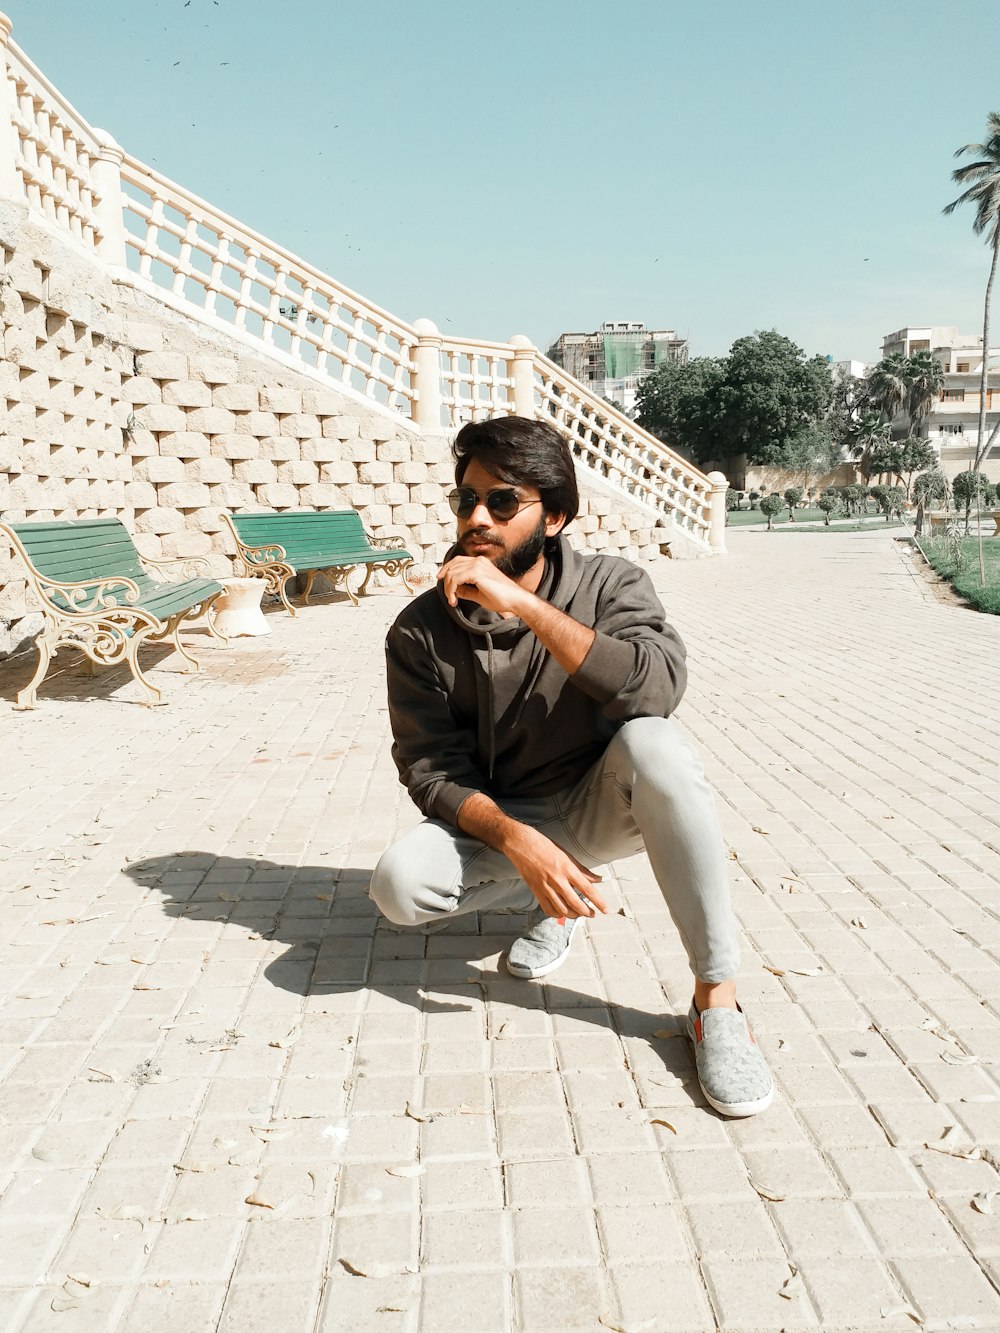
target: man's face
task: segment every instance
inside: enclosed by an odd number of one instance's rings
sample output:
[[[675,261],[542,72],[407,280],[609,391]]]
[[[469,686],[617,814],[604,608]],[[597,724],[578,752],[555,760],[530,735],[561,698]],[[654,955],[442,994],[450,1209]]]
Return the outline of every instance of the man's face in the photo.
[[[521,484],[511,487],[488,471],[478,460],[473,459],[466,469],[461,485],[476,491],[479,501],[469,517],[457,519],[457,538],[463,554],[488,558],[507,576],[518,580],[533,568],[542,554],[545,538],[558,532],[563,524],[561,516],[547,516],[541,504],[540,492],[534,487]],[[491,514],[485,502],[489,492],[498,489],[514,489],[521,501],[521,507],[511,519],[503,520]]]

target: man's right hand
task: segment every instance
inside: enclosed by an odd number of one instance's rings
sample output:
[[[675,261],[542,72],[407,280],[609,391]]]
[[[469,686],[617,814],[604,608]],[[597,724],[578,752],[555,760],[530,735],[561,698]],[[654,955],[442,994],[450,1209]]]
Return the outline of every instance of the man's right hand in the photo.
[[[589,870],[542,833],[528,825],[520,825],[505,843],[503,850],[531,891],[545,913],[554,918],[592,917],[607,912],[607,904],[594,886],[601,882],[600,877]]]

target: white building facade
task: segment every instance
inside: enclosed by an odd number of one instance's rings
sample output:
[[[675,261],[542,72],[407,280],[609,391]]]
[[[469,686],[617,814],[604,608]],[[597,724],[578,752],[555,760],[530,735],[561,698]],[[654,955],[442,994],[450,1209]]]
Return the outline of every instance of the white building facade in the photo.
[[[882,346],[883,358],[897,353],[908,357],[917,352],[930,351],[944,372],[944,384],[937,400],[918,430],[938,449],[942,467],[949,476],[973,466],[978,445],[981,379],[983,361],[982,336],[960,333],[956,326],[908,326],[885,336]],[[989,348],[986,400],[986,433],[987,439],[1000,418],[1000,348]],[[984,462],[983,470],[992,481],[1000,480],[1000,443],[999,439]]]

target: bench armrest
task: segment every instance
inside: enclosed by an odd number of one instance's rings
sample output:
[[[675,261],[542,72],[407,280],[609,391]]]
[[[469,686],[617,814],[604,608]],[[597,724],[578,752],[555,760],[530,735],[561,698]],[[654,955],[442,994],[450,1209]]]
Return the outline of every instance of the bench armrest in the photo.
[[[140,593],[138,585],[131,579],[124,576],[118,576],[69,582],[61,582],[50,579],[32,569],[31,583],[43,602],[58,614],[85,614],[137,603]]]
[[[203,556],[177,557],[165,560],[157,560],[140,553],[140,561],[144,566],[163,574],[171,581],[180,581],[196,577],[213,577],[208,558]],[[171,573],[177,577],[173,580],[168,578]]]
[[[285,560],[286,554],[285,548],[279,544],[274,544],[266,546],[250,546],[240,541],[239,552],[247,566],[262,566],[270,563],[281,562]]]

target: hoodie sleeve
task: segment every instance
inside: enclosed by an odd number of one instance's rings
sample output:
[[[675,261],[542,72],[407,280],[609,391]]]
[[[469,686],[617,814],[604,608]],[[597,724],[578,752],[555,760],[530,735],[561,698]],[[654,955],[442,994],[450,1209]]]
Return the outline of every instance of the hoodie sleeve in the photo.
[[[462,726],[452,712],[434,653],[417,630],[396,623],[389,632],[386,643],[388,708],[394,740],[392,755],[403,784],[422,814],[456,825],[459,807],[469,795],[485,789],[486,781],[475,759],[476,739],[472,731]]]
[[[647,574],[637,566],[622,561],[619,576],[606,582],[599,595],[595,624],[596,637],[583,663],[571,679],[578,689],[598,703],[608,721],[622,722],[638,717],[669,716],[679,704],[687,682],[686,651],[678,633],[666,622],[664,611]]]

